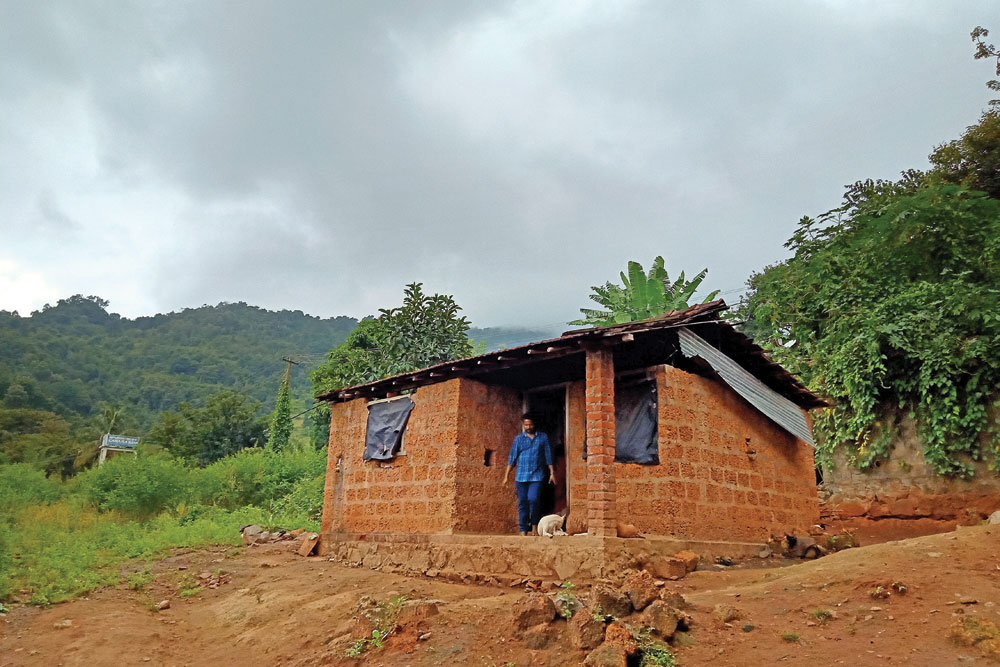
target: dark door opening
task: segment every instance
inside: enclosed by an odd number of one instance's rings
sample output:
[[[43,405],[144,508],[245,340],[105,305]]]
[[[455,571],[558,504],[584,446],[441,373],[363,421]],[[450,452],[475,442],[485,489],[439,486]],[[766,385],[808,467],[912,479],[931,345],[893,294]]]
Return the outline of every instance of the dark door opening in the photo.
[[[535,422],[536,430],[546,433],[551,446],[556,479],[554,484],[546,484],[543,493],[543,515],[561,512],[568,504],[568,485],[565,441],[566,419],[566,386],[525,391],[525,409]]]

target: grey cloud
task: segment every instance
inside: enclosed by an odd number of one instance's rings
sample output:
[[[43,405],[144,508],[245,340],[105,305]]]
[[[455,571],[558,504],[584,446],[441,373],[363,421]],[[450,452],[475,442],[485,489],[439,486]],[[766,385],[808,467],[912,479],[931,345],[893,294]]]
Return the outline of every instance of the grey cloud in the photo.
[[[890,177],[905,167],[920,166],[934,143],[956,136],[988,100],[987,71],[972,61],[967,32],[990,17],[988,2],[943,6],[929,1],[863,7],[837,3],[432,3],[117,3],[15,4],[1,42],[0,97],[24,99],[34,86],[59,85],[87,99],[100,186],[111,192],[149,190],[181,203],[171,227],[139,230],[150,238],[146,311],[236,299],[321,314],[363,315],[400,300],[403,283],[422,279],[431,290],[453,293],[477,324],[549,324],[573,318],[592,285],[614,277],[627,260],[664,254],[672,271],[708,269],[711,288],[739,289],[750,272],[783,257],[782,245],[799,217],[835,206],[843,184],[864,177]],[[66,209],[65,182],[46,180],[30,196],[53,212],[100,227],[102,218],[129,215],[118,207],[82,212]]]

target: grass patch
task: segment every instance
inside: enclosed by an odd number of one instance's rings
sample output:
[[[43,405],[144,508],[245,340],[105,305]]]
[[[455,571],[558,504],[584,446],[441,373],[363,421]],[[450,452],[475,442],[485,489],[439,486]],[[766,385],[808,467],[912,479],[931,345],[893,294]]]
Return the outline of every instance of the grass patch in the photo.
[[[834,613],[830,610],[817,608],[810,611],[810,616],[818,623],[825,623],[834,618]]]
[[[371,649],[381,649],[388,638],[396,629],[396,619],[403,604],[408,598],[404,596],[393,596],[389,600],[376,603],[376,609],[371,620],[375,625],[370,637],[364,637],[355,641],[345,651],[344,656],[350,658],[358,658]]]
[[[789,632],[781,634],[781,638],[786,642],[793,643],[798,643],[800,640],[800,636],[798,633]]]
[[[155,578],[155,576],[148,567],[143,570],[131,573],[126,578],[126,583],[131,590],[144,590]]]
[[[151,457],[117,457],[100,469],[89,470],[66,482],[55,481],[23,464],[0,465],[0,603],[54,604],[124,580],[132,590],[142,590],[153,580],[147,569],[122,576],[122,563],[153,560],[174,548],[231,545],[226,557],[241,555],[239,528],[247,524],[317,530],[314,505],[322,501],[322,485],[315,484],[316,471],[326,464],[322,453],[280,453],[253,451],[228,457],[207,468],[193,468],[182,462]],[[250,498],[261,505],[243,504]]]
[[[1000,629],[991,621],[972,616],[966,616],[952,624],[949,630],[949,635],[953,641],[960,645],[978,648],[983,656],[996,660],[1000,658]]]

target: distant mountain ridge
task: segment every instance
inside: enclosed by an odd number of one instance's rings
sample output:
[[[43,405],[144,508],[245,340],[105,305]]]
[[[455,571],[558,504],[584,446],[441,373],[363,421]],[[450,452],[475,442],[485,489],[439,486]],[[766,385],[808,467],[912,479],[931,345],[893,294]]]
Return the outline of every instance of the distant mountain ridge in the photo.
[[[300,362],[291,375],[294,396],[310,401],[309,371],[324,361],[327,351],[343,342],[358,321],[350,317],[319,318],[299,311],[271,311],[239,302],[189,308],[181,311],[129,319],[108,311],[107,300],[76,295],[23,317],[7,311],[0,311],[0,398],[9,404],[48,410],[69,418],[89,416],[106,404],[125,406],[136,425],[148,425],[159,411],[175,409],[183,401],[200,404],[207,396],[224,388],[237,389],[255,398],[268,411],[274,403],[286,356]],[[493,350],[551,337],[554,332],[527,328],[490,327],[470,330],[469,336]]]

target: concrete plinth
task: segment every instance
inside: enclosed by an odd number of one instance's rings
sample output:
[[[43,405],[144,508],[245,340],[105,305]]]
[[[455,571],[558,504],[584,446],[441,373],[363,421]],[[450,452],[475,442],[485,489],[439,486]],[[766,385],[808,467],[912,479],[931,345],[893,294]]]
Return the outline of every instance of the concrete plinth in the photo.
[[[719,556],[742,557],[755,555],[762,545],[756,543],[691,541],[668,538],[623,539],[584,535],[551,538],[512,536],[400,534],[396,533],[332,533],[323,535],[319,552],[338,563],[407,574],[418,574],[460,581],[484,581],[492,578],[500,584],[526,579],[591,583],[602,580],[617,580],[657,558],[672,556],[679,551],[690,550],[709,560]]]

